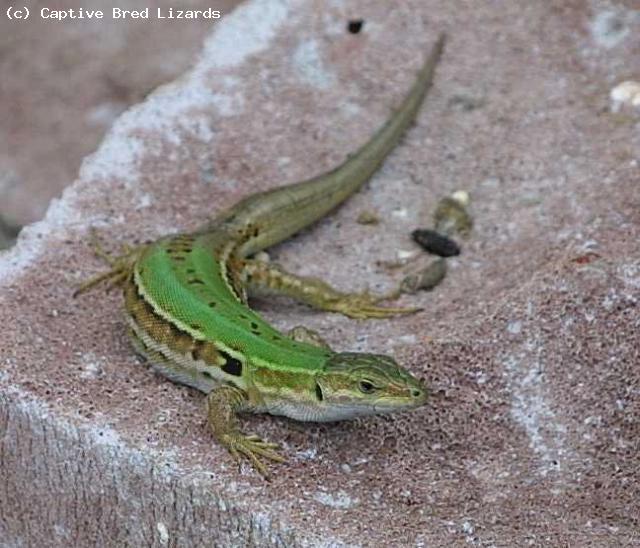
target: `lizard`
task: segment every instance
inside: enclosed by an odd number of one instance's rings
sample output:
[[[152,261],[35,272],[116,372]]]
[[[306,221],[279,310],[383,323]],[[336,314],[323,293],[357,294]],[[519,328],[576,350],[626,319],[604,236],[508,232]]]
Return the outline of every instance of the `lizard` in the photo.
[[[110,263],[111,269],[84,282],[76,291],[76,295],[104,281],[123,289],[129,335],[134,347],[158,372],[173,381],[194,387],[206,394],[208,423],[215,439],[239,462],[246,458],[262,476],[269,477],[268,461],[285,462],[277,444],[241,432],[238,413],[246,412],[282,415],[301,421],[336,421],[374,414],[418,408],[427,401],[427,386],[392,358],[381,354],[332,351],[312,330],[295,329],[287,336],[270,325],[248,306],[248,296],[258,292],[284,294],[317,309],[341,313],[351,318],[381,318],[416,312],[418,308],[392,308],[378,305],[388,297],[359,293],[342,293],[321,280],[293,275],[274,263],[253,259],[254,254],[286,239],[329,213],[367,182],[412,124],[432,82],[434,70],[443,52],[445,37],[440,34],[402,104],[366,143],[335,169],[308,180],[249,195],[193,233],[178,233],[128,250],[115,259],[94,243],[94,251]]]

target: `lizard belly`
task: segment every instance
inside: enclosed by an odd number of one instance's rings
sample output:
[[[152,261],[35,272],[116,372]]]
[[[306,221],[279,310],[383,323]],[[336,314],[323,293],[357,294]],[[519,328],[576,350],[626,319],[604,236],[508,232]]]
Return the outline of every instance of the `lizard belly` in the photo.
[[[331,422],[352,419],[361,416],[370,415],[371,413],[366,411],[358,412],[349,407],[317,405],[310,403],[281,400],[271,402],[266,405],[269,414],[285,416],[292,419],[305,422]]]

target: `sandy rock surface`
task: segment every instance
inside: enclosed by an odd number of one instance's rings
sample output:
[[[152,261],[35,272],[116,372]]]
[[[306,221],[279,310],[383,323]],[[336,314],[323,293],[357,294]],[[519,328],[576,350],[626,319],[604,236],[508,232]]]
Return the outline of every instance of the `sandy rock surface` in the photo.
[[[95,154],[85,159],[77,181],[51,206],[44,220],[24,230],[15,249],[0,257],[0,536],[18,545],[48,539],[49,545],[85,544],[267,546],[631,546],[640,542],[640,478],[638,456],[640,445],[640,113],[635,108],[613,108],[609,92],[622,81],[640,79],[640,15],[634,2],[532,2],[525,0],[489,3],[407,0],[391,11],[387,1],[310,2],[250,1],[213,29],[195,69],[121,115]],[[97,291],[74,301],[73,288],[104,267],[87,246],[89,226],[96,227],[109,248],[195,227],[242,196],[325,171],[366,140],[399,101],[438,32],[446,31],[450,38],[431,93],[415,127],[368,185],[335,214],[271,253],[291,271],[322,277],[342,289],[389,290],[402,274],[384,266],[413,248],[410,230],[425,225],[438,198],[462,187],[471,194],[475,227],[438,290],[399,300],[402,304],[423,306],[426,312],[392,320],[361,322],[309,310],[279,299],[257,303],[259,311],[283,330],[302,323],[318,331],[337,349],[388,352],[431,385],[430,404],[409,414],[328,425],[309,425],[267,416],[247,418],[245,427],[282,444],[289,461],[268,483],[247,467],[240,471],[207,432],[201,394],[155,376],[134,356],[126,337],[121,295]],[[362,210],[374,210],[382,221],[374,226],[355,222]],[[349,33],[348,20],[364,20],[360,33]]]
[[[155,0],[148,19],[126,17],[112,18],[110,8],[116,5],[122,11],[142,8],[143,3],[132,0],[121,0],[107,8],[105,0],[74,0],[58,4],[43,0],[29,0],[18,4],[7,2],[0,18],[0,83],[0,219],[14,225],[24,225],[42,218],[51,199],[60,195],[63,189],[75,179],[83,157],[95,150],[107,130],[126,108],[141,101],[158,86],[176,78],[193,64],[203,39],[215,23],[206,19],[167,19],[168,9],[177,4],[169,0]],[[215,7],[227,15],[239,0],[181,0],[180,7],[192,9]],[[5,11],[9,5],[18,11],[22,4],[30,9],[28,20],[8,19]],[[88,14],[103,11],[103,19],[88,18]],[[153,17],[159,8],[164,19]]]

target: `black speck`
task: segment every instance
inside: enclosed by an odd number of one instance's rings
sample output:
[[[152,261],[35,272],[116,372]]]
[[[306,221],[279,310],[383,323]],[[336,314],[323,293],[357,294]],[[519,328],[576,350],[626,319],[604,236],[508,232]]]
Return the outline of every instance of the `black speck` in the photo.
[[[203,377],[210,379],[214,378],[213,377],[211,373],[207,371],[202,371],[201,373]]]
[[[315,391],[316,397],[318,401],[322,402],[323,400],[323,393],[321,388],[319,384],[317,383],[316,382]]]
[[[258,328],[258,324],[255,322],[251,322],[251,326],[252,330],[257,330]]]
[[[364,24],[364,21],[361,19],[353,19],[348,22],[347,29],[349,33],[353,34],[357,34],[361,31]]]
[[[215,308],[217,305],[217,303],[213,301],[212,301],[208,303],[208,306],[211,308]]]
[[[189,281],[187,282],[192,285],[204,285],[204,281],[196,278],[195,278],[187,280]]]

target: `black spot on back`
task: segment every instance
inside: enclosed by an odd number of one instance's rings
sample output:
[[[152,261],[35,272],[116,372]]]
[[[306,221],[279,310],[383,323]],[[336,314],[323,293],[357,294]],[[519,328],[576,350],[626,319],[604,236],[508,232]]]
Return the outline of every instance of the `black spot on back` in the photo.
[[[192,249],[190,246],[180,245],[175,245],[175,244],[170,247],[166,247],[166,252],[169,254],[177,254],[188,253],[192,251]]]
[[[324,398],[322,390],[319,384],[317,383],[316,382],[315,391],[316,397],[318,401],[322,402]]]
[[[225,361],[221,368],[223,372],[231,375],[240,377],[242,374],[242,363],[237,359],[224,352],[220,352]]]

